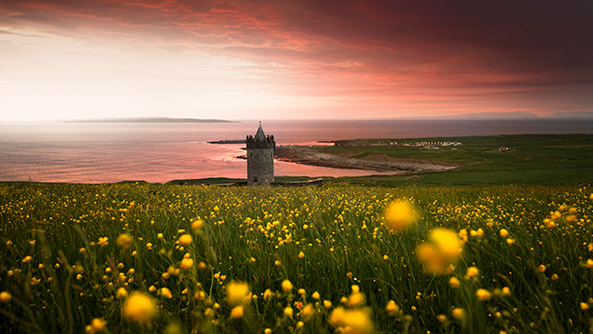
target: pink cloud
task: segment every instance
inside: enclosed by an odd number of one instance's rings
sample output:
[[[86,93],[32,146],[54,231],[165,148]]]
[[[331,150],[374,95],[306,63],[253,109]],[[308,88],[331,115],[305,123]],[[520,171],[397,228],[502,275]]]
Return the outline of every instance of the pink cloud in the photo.
[[[568,104],[579,110],[592,110],[592,100],[584,94],[574,94],[593,90],[593,52],[588,46],[593,26],[586,14],[592,8],[588,3],[565,5],[543,3],[535,8],[527,2],[502,1],[496,5],[466,1],[453,4],[430,0],[417,2],[397,1],[249,1],[205,1],[195,2],[176,0],[144,1],[102,1],[84,2],[71,1],[10,1],[0,7],[0,20],[15,25],[31,25],[47,31],[97,39],[121,36],[123,44],[128,39],[139,39],[175,49],[182,47],[221,56],[238,58],[254,64],[255,68],[242,67],[241,71],[254,71],[278,92],[296,96],[334,99],[335,108],[345,107],[341,99],[358,107],[370,105],[387,114],[395,107],[413,112],[425,112],[478,109],[531,108],[541,114]]]

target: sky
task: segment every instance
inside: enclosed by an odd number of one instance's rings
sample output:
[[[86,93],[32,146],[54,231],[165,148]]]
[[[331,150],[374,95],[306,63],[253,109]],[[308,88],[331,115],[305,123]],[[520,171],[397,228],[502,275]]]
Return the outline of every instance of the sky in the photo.
[[[527,112],[542,116],[558,112],[593,111],[593,1],[499,0],[494,1],[370,0],[193,0],[122,1],[118,0],[79,1],[1,0],[0,5],[0,121],[13,121],[131,117],[180,117],[228,119],[344,119],[410,117],[429,117],[489,112]]]

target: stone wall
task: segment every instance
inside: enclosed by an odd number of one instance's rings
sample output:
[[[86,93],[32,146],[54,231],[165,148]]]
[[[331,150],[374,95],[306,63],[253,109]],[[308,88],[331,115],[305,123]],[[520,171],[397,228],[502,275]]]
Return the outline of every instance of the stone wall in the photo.
[[[273,182],[274,174],[274,147],[258,148],[254,148],[247,145],[247,159],[248,181],[248,185],[255,185],[268,186]]]

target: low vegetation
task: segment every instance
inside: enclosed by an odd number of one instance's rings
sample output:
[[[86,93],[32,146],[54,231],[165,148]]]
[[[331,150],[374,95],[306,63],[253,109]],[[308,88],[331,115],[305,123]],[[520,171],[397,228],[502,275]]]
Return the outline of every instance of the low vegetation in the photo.
[[[507,184],[524,185],[574,185],[585,184],[593,181],[593,135],[581,134],[569,135],[514,135],[404,139],[376,139],[345,141],[343,146],[328,146],[315,149],[325,153],[341,154],[360,159],[372,159],[383,156],[401,159],[419,159],[457,164],[459,167],[450,171],[415,173],[405,175],[340,178],[340,181],[355,184],[370,184],[386,186],[416,185],[423,186],[446,185],[503,185]],[[417,143],[461,143],[461,145],[417,145]]]
[[[0,183],[0,332],[97,333],[387,333],[471,333],[588,332],[593,314],[593,227],[593,189],[589,187],[518,187],[514,186],[406,188],[362,187],[347,185],[294,188],[261,188],[132,184],[90,185]]]

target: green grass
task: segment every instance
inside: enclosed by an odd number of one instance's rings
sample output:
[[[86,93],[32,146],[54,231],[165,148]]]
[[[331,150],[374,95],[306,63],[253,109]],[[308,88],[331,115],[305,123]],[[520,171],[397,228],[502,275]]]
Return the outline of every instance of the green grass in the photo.
[[[328,153],[350,153],[356,158],[364,159],[372,155],[382,154],[403,159],[419,159],[460,164],[460,167],[450,171],[435,173],[416,173],[411,175],[379,177],[374,176],[346,178],[341,178],[340,181],[356,184],[369,184],[389,186],[412,185],[479,185],[502,184],[529,185],[576,185],[593,181],[593,135],[510,135],[475,137],[422,138],[418,139],[385,139],[361,140],[369,146],[346,146],[322,147],[316,149]],[[444,147],[438,150],[427,150],[414,147],[370,146],[377,143],[394,141],[401,143],[448,141],[456,141],[464,144],[457,147]],[[499,152],[498,147],[509,147],[511,151]]]
[[[168,185],[234,185],[247,185],[247,180],[245,179],[228,178],[224,177],[220,177],[216,178],[189,179],[185,180],[173,180],[166,183]],[[275,176],[274,181],[278,183],[286,182],[305,181],[315,179],[310,177],[304,176]],[[134,183],[134,181],[129,181],[125,183]]]
[[[11,293],[12,301],[0,304],[0,333],[19,332],[80,333],[95,318],[105,318],[109,332],[134,333],[161,333],[177,323],[184,333],[262,333],[268,327],[275,333],[335,333],[328,316],[351,294],[353,285],[360,285],[376,333],[410,332],[455,333],[532,333],[588,332],[592,311],[581,310],[579,302],[593,306],[593,269],[585,265],[592,256],[587,246],[593,242],[591,222],[593,211],[592,188],[503,186],[469,187],[362,187],[347,185],[295,188],[262,188],[133,184],[89,185],[6,183],[0,185],[0,290]],[[425,273],[415,254],[417,246],[425,240],[429,230],[440,226],[469,234],[461,260],[450,275],[436,276]],[[121,313],[124,301],[115,297],[119,288],[151,294],[159,303],[158,315],[147,325],[134,324]],[[393,199],[406,199],[416,207],[421,217],[417,226],[402,233],[390,233],[383,224],[383,210]],[[247,282],[256,297],[245,309],[244,318],[230,319],[231,306],[225,301],[225,286],[233,280]],[[564,204],[577,210],[575,222],[565,209],[555,228],[545,228],[542,221]],[[299,303],[313,305],[317,313],[307,322],[299,312]],[[121,233],[128,233],[134,238],[130,250],[116,245]],[[495,294],[490,301],[478,301],[474,293],[481,287]],[[392,317],[384,309],[389,300],[394,300],[402,312]],[[469,316],[463,321],[451,318],[452,308],[464,308]],[[175,241],[184,233],[193,234],[193,242],[183,248]],[[171,289],[171,300],[150,292],[150,287]],[[188,270],[180,269],[180,262],[186,253],[196,264]],[[467,267],[479,267],[479,279],[464,279]],[[516,243],[511,246],[498,234],[501,228],[507,229]],[[290,293],[282,292],[280,286],[286,278],[296,286]],[[199,217],[205,222],[203,230],[192,231],[192,221]],[[447,284],[452,275],[462,280],[457,290]],[[510,287],[511,296],[496,296],[502,287]],[[262,297],[267,288],[276,294],[268,301]],[[293,309],[293,318],[282,315],[286,306]],[[108,244],[100,247],[98,240],[107,236]],[[323,300],[331,301],[331,308],[323,308]],[[439,322],[436,316],[445,314],[447,321]],[[313,300],[313,291],[321,295],[320,301]],[[169,278],[162,275],[172,267],[173,271]],[[482,228],[484,236],[471,235]],[[540,265],[547,266],[544,272],[537,270]],[[196,268],[201,261],[206,269]]]

